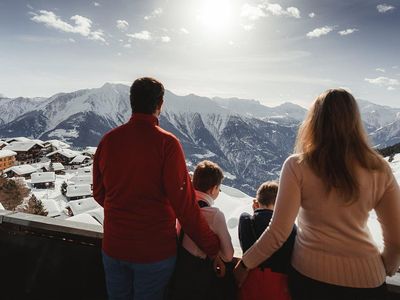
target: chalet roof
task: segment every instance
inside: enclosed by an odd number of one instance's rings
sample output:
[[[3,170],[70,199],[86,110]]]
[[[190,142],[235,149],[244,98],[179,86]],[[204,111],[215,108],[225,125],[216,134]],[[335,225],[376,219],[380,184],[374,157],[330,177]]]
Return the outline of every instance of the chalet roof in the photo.
[[[17,155],[17,153],[11,150],[3,149],[4,150],[0,150],[0,158],[3,158]]]
[[[71,163],[75,163],[78,164],[83,163],[85,159],[91,159],[91,157],[79,154],[80,155],[77,155],[71,162]]]
[[[54,163],[53,164],[53,169],[54,171],[58,171],[65,170],[65,168],[63,164],[61,163],[56,162]],[[47,164],[43,167],[47,170],[51,169],[50,168],[50,163]]]
[[[31,174],[31,183],[33,184],[38,183],[42,183],[55,182],[56,178],[55,173],[53,172],[37,172]]]
[[[10,150],[18,152],[24,152],[28,151],[33,147],[36,145],[43,147],[43,145],[33,141],[28,141],[22,142],[24,141],[20,141],[16,142],[13,142],[3,148],[3,149]]]
[[[0,210],[5,210],[5,209],[1,203],[0,204]]]
[[[6,139],[7,144],[8,143],[17,142],[27,142],[32,141],[31,139],[24,137],[13,137],[15,138],[10,138]]]
[[[90,196],[92,194],[91,187],[89,184],[84,184],[82,185],[68,185],[66,195],[68,198],[73,197]]]
[[[48,157],[50,157],[58,153],[59,154],[63,156],[69,158],[73,158],[80,154],[79,153],[73,150],[69,149],[60,149],[45,155]]]
[[[58,149],[61,149],[70,148],[70,144],[69,146],[68,144],[58,140],[49,140],[44,143],[48,143],[50,144],[54,147]]]
[[[41,201],[43,205],[45,210],[48,212],[47,217],[52,217],[59,216],[61,211],[59,207],[56,202],[52,199],[41,199]]]
[[[5,145],[7,145],[10,144],[2,140],[0,140],[0,146]]]
[[[4,170],[5,173],[11,171],[12,171],[18,175],[25,175],[33,173],[37,171],[33,166],[26,164],[27,165],[23,165],[15,166],[11,167]]]
[[[73,213],[73,215],[77,215],[82,213],[87,212],[100,207],[100,205],[95,201],[93,197],[88,197],[90,198],[86,198],[78,200],[69,201],[68,204],[70,208]]]
[[[71,182],[74,184],[80,185],[85,184],[92,184],[93,180],[92,179],[92,175],[90,174],[80,174],[76,175],[69,180]]]
[[[84,154],[94,155],[97,149],[97,147],[87,147],[81,152]]]

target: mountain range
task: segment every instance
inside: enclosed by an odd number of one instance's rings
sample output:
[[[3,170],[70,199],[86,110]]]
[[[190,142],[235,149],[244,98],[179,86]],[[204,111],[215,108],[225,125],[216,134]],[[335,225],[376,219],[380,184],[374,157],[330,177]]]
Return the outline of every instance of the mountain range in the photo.
[[[212,98],[202,97],[192,94],[181,97],[166,90],[163,111],[160,117],[160,126],[176,135],[182,143],[190,170],[201,160],[208,159],[218,162],[225,171],[225,183],[252,195],[259,184],[266,180],[277,178],[283,161],[292,153],[297,129],[307,112],[305,108],[292,103],[284,103],[275,107],[268,107],[255,100],[232,98]],[[76,147],[96,146],[105,132],[127,121],[131,114],[129,99],[129,87],[125,85],[107,83],[99,88],[81,90],[69,93],[60,93],[48,98],[0,98],[0,138],[22,136],[41,139],[59,139]],[[382,148],[400,142],[400,109],[358,100],[364,123],[374,145]]]

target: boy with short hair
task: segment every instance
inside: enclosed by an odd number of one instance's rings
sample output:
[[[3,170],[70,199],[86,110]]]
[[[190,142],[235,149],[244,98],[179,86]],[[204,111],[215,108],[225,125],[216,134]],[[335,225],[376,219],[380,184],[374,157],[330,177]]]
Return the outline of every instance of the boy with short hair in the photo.
[[[205,299],[209,300],[216,299],[223,299],[221,292],[220,286],[224,284],[223,281],[217,279],[213,269],[212,262],[208,259],[206,254],[197,246],[189,236],[181,232],[179,238],[181,245],[178,255],[178,259],[171,289],[171,298],[175,300],[182,299]],[[198,164],[193,174],[193,185],[195,189],[196,199],[203,215],[211,229],[219,237],[220,243],[220,251],[218,255],[224,262],[229,262],[232,260],[234,251],[232,244],[230,235],[228,231],[224,215],[219,209],[213,206],[214,201],[218,197],[223,176],[221,168],[215,163],[205,160]]]
[[[296,227],[295,225],[288,239],[280,249],[255,269],[251,270],[246,280],[240,289],[239,298],[241,300],[269,299],[270,300],[287,300],[291,299],[288,289],[287,282],[287,276],[290,266],[291,256],[296,234]],[[267,228],[271,220],[278,190],[278,183],[274,181],[267,181],[260,186],[257,192],[256,199],[253,200],[253,205],[254,215],[246,213],[241,214],[239,222],[239,239],[243,253],[249,249]]]

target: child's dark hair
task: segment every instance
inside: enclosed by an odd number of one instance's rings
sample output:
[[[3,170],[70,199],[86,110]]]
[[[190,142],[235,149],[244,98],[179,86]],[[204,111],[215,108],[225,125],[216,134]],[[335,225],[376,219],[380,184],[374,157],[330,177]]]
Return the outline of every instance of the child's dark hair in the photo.
[[[194,171],[193,176],[193,185],[195,189],[202,192],[206,192],[212,188],[212,187],[220,185],[224,176],[222,170],[216,163],[206,160],[204,160],[197,165]]]
[[[256,200],[261,204],[266,206],[270,205],[274,205],[277,196],[278,190],[278,182],[276,181],[267,181],[260,185],[259,189],[257,191]]]

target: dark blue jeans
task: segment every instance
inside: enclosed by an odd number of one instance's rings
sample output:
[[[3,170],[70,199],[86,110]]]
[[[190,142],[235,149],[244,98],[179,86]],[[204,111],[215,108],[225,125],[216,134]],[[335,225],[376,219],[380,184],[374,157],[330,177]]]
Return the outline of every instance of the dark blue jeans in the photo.
[[[176,258],[175,256],[159,262],[145,264],[128,262],[112,258],[103,252],[103,260],[108,296],[110,300],[162,300],[164,297],[166,287],[173,272],[175,267]]]

